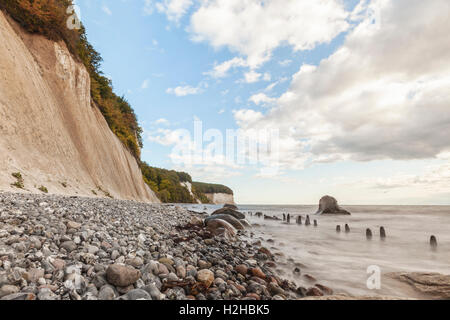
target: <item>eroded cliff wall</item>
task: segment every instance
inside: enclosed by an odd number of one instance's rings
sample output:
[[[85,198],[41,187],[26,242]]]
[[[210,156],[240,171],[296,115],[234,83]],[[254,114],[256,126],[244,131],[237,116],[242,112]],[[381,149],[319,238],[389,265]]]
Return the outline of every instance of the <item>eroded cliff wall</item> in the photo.
[[[37,192],[40,186],[45,186],[50,193],[71,195],[98,196],[110,195],[119,199],[130,199],[151,202],[160,202],[144,182],[136,160],[111,131],[101,113],[92,103],[90,95],[90,78],[84,66],[73,59],[63,42],[56,43],[37,35],[30,35],[23,30],[0,10],[0,191]],[[16,180],[11,174],[19,171],[24,179],[25,189],[20,189],[10,186]]]
[[[232,194],[218,193],[207,193],[205,194],[209,201],[214,204],[235,204],[233,195]]]

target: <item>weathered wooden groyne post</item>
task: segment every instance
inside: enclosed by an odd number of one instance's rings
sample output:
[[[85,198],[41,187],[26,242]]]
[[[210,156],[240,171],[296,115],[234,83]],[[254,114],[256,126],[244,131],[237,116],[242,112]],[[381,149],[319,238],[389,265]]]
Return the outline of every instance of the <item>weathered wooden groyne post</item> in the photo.
[[[369,240],[371,240],[373,236],[372,232],[370,228],[367,228],[366,231],[366,238]]]
[[[386,232],[384,227],[382,225],[380,228],[380,237],[383,241],[386,237]]]
[[[437,239],[433,234],[430,238],[430,245],[432,248],[436,248],[437,246]]]

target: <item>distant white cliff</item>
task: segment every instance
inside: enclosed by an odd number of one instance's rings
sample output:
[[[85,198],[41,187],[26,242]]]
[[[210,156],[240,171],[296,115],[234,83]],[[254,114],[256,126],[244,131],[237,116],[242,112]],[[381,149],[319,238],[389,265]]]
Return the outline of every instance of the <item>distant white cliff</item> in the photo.
[[[211,203],[216,204],[235,204],[233,194],[219,193],[205,193],[206,196]]]

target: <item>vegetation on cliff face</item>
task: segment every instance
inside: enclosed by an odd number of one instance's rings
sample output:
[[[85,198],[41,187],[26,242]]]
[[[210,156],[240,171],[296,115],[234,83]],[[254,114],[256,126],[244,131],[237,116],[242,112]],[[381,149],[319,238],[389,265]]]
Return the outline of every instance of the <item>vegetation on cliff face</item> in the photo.
[[[209,201],[205,194],[206,193],[220,193],[233,194],[233,191],[229,188],[223,185],[202,183],[198,182],[193,182],[191,177],[188,173],[151,167],[147,163],[143,162],[141,164],[144,180],[157,195],[162,202],[169,203],[196,203],[198,199],[201,203],[209,203]],[[186,188],[181,185],[187,182],[192,185],[192,196]]]
[[[134,111],[124,97],[119,97],[114,93],[111,81],[105,77],[100,69],[102,59],[100,55],[87,40],[85,28],[74,30],[67,28],[67,22],[70,16],[67,12],[67,8],[72,4],[72,0],[1,0],[0,8],[6,12],[26,30],[31,33],[41,34],[50,39],[56,41],[63,40],[74,57],[83,63],[90,74],[91,82],[91,95],[94,102],[100,110],[111,129],[137,159],[140,160],[140,148],[142,148],[142,130],[139,126]]]
[[[217,184],[211,184],[199,182],[193,182],[193,186],[198,192],[205,193],[222,193],[226,194],[233,195],[233,191],[229,188],[223,185]]]
[[[215,185],[193,182],[190,174],[151,167],[146,163],[140,161],[140,150],[143,146],[142,137],[142,129],[138,124],[134,111],[124,97],[117,96],[113,91],[112,82],[104,76],[100,69],[102,60],[101,56],[88,41],[85,28],[81,25],[80,29],[69,29],[66,24],[70,16],[66,9],[72,4],[72,0],[0,0],[0,8],[16,21],[28,32],[42,35],[53,41],[63,41],[76,60],[82,62],[89,72],[91,83],[91,96],[94,103],[100,110],[112,131],[132,153],[140,165],[144,180],[163,203],[196,203],[198,198],[203,204],[209,202],[204,193],[218,192],[222,193],[233,194],[232,190],[222,185]],[[192,183],[192,189],[193,197],[187,189],[180,184],[184,182]]]
[[[196,202],[187,189],[180,184],[184,182],[192,182],[190,175],[186,173],[152,167],[142,161],[141,166],[144,180],[155,193],[162,202],[167,203],[194,203]]]

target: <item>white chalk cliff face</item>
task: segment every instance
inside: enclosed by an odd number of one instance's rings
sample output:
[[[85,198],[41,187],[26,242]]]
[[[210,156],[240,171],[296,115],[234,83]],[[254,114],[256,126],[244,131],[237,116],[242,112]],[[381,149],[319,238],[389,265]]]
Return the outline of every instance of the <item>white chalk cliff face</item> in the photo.
[[[198,199],[196,197],[193,193],[192,190],[192,184],[189,182],[181,182],[180,184],[189,191],[190,195],[195,199],[198,204],[201,204],[201,201]]]
[[[235,204],[233,195],[229,194],[221,193],[207,193],[205,194],[209,201],[214,204]]]
[[[151,202],[160,202],[144,182],[136,160],[111,131],[99,110],[92,104],[90,96],[90,78],[84,66],[74,60],[64,44],[50,41],[41,36],[28,34],[22,31],[16,23],[11,21],[0,10],[0,191],[39,192],[38,188],[43,184],[51,193],[71,195],[94,196],[93,189],[100,197],[108,193],[117,199],[130,199]],[[10,185],[16,180],[10,175],[14,172],[20,172],[24,179],[25,190],[15,188]]]

